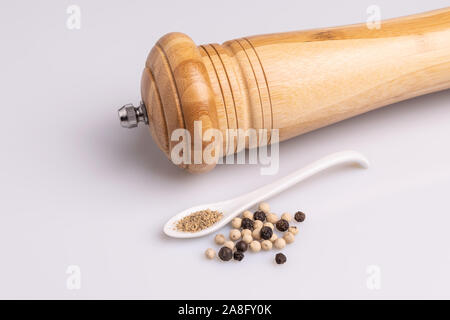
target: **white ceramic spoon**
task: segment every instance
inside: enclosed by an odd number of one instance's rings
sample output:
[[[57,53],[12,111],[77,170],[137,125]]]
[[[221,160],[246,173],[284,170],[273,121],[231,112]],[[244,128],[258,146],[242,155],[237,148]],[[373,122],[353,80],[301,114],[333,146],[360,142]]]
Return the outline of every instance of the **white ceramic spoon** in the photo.
[[[216,231],[224,226],[237,216],[247,209],[263,201],[320,172],[329,168],[342,164],[356,164],[364,168],[368,168],[369,164],[368,160],[360,153],[353,151],[344,151],[331,154],[270,184],[238,197],[228,200],[209,204],[205,204],[192,207],[179,213],[170,219],[164,226],[164,231],[168,236],[178,238],[192,238],[204,236]],[[194,212],[208,209],[215,210],[223,213],[223,218],[215,224],[208,228],[195,233],[179,231],[175,228],[177,221]]]

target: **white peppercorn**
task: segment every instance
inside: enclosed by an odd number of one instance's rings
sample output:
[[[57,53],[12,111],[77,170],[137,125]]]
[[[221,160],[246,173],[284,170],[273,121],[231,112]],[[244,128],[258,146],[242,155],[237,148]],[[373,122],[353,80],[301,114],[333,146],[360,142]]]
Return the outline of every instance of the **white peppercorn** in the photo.
[[[253,213],[247,210],[243,212],[242,217],[243,218],[247,218],[253,220]]]
[[[223,245],[225,243],[226,239],[224,235],[222,234],[217,234],[214,239],[215,243],[219,245]]]
[[[230,240],[236,241],[237,240],[241,238],[241,232],[237,229],[233,229],[231,230],[230,231],[229,236]]]
[[[273,244],[275,248],[279,249],[283,249],[286,245],[286,241],[282,238],[277,238],[274,242]]]
[[[270,207],[268,203],[263,202],[259,204],[258,209],[262,211],[267,214],[268,213],[270,212]]]
[[[263,226],[263,222],[259,220],[255,220],[254,223],[254,229],[261,229]]]
[[[233,241],[225,241],[224,245],[223,243],[224,247],[230,248],[229,249],[233,250],[235,245]]]
[[[272,249],[272,242],[269,240],[265,240],[261,242],[261,246],[262,250],[267,251]]]
[[[287,244],[290,244],[294,242],[295,238],[294,234],[290,232],[285,232],[283,236],[283,238]]]
[[[253,239],[258,240],[262,239],[261,238],[260,234],[261,230],[262,229],[255,229],[252,233],[252,235]]]
[[[297,235],[299,231],[299,229],[295,226],[290,226],[288,230],[290,232],[295,235]]]
[[[208,248],[205,252],[205,256],[209,259],[213,259],[216,255],[216,253],[214,249],[210,248]]]
[[[255,240],[251,242],[249,246],[251,251],[255,252],[259,252],[261,249],[261,243],[259,241],[255,241]]]
[[[292,218],[292,216],[288,213],[283,213],[281,217],[281,219],[283,219],[289,222],[291,222]]]
[[[242,219],[238,217],[235,217],[232,221],[231,223],[232,227],[237,229],[241,228]]]
[[[250,244],[253,240],[252,236],[248,234],[246,234],[242,237],[242,241],[243,241],[248,244]]]
[[[252,235],[252,231],[249,229],[243,229],[241,232],[242,237],[246,236],[247,235],[251,236]]]
[[[278,216],[276,214],[272,213],[268,213],[266,216],[266,220],[271,223],[274,224],[279,220]]]
[[[265,226],[270,227],[273,231],[274,229],[274,225],[273,224],[269,222],[266,222],[262,225]]]
[[[269,239],[272,243],[273,242],[277,239],[278,239],[278,237],[276,233],[273,233],[271,238]]]

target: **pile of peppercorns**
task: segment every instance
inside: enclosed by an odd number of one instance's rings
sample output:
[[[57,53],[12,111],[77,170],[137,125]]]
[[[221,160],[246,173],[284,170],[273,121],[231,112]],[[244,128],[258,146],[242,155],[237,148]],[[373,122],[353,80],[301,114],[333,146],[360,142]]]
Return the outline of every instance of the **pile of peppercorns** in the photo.
[[[222,261],[229,261],[233,259],[237,261],[242,261],[245,257],[244,253],[249,249],[253,252],[259,252],[260,250],[269,251],[274,247],[279,250],[283,249],[286,245],[294,242],[295,238],[299,231],[297,226],[289,226],[292,221],[292,216],[288,213],[283,213],[280,218],[275,214],[270,212],[270,206],[266,203],[262,203],[258,206],[258,210],[253,213],[249,211],[245,211],[242,216],[234,218],[231,222],[232,228],[229,233],[229,240],[227,240],[223,234],[217,234],[214,239],[215,243],[222,246],[219,251],[218,256]],[[274,261],[278,264],[284,264],[288,258],[282,253],[277,253]],[[294,220],[302,223],[305,219],[305,214],[299,210],[294,216]],[[208,248],[205,253],[207,258],[212,259],[216,257],[216,253],[214,249]],[[283,233],[282,237],[276,236],[275,229]]]

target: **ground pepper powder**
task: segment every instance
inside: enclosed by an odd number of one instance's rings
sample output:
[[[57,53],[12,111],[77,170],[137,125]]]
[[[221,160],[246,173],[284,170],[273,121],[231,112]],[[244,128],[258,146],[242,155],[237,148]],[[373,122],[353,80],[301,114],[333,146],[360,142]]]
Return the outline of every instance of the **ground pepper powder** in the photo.
[[[222,219],[223,215],[221,212],[215,211],[208,209],[205,210],[197,211],[179,220],[176,225],[176,230],[184,232],[192,232],[192,233],[200,231],[207,228],[211,226],[217,222]]]

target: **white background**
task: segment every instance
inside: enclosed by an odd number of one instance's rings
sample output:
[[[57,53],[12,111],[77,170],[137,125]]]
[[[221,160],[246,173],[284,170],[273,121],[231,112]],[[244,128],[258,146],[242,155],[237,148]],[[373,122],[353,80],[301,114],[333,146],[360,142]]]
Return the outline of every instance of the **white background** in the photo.
[[[147,53],[160,36],[173,30],[189,34],[198,43],[221,42],[241,36],[365,22],[368,5],[379,4],[383,19],[449,6],[448,0],[408,1],[117,1],[1,1],[0,5],[0,79],[2,120],[0,124],[0,298],[210,298],[287,299],[312,298],[450,298],[450,209],[449,200],[450,178],[450,91],[444,91],[396,104],[284,142],[280,147],[281,167],[277,176],[261,176],[257,165],[220,166],[206,175],[191,175],[169,163],[153,142],[145,126],[131,131],[120,127],[115,110],[124,103],[140,101],[139,80]],[[204,259],[203,251],[213,245],[212,236],[194,240],[172,240],[162,235],[162,226],[169,217],[187,207],[236,196],[272,181],[329,153],[352,148],[366,155],[372,163],[369,170],[342,168],[322,174],[270,200],[275,212],[303,210],[308,214],[295,243],[286,248],[288,263],[280,267],[273,263],[273,253],[249,254],[243,263],[221,263]],[[70,264],[81,267],[81,290],[67,290],[66,270]],[[66,9],[71,3],[81,7],[81,30],[68,30]],[[367,286],[367,267],[377,265],[381,273],[381,289],[372,291]]]

